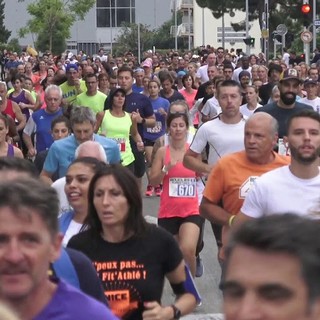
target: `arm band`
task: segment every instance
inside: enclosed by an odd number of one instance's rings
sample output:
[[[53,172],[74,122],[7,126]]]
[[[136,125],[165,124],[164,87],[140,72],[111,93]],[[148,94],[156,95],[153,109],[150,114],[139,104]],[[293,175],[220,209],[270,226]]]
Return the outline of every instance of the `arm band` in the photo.
[[[184,282],[180,282],[182,283],[178,283],[176,284],[170,283],[171,286],[175,295],[179,296],[180,295],[187,293],[186,288],[185,290]]]

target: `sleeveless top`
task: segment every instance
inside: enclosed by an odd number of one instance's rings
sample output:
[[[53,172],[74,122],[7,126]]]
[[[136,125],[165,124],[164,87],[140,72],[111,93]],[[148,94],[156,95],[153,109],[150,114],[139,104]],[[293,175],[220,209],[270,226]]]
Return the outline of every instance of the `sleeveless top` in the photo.
[[[2,113],[7,115],[12,116],[10,117],[14,120],[16,120],[16,116],[13,109],[13,105],[11,100],[7,99],[7,105],[5,109]]]
[[[198,202],[198,197],[196,183],[197,181],[195,172],[184,167],[182,162],[180,162],[173,166],[164,177],[163,182],[163,190],[160,199],[160,206],[158,214],[158,218],[166,218],[179,217],[184,218],[193,215],[199,215]],[[164,164],[167,165],[170,161],[171,158],[170,153],[170,147],[166,145]],[[190,145],[186,144],[186,148]]]
[[[124,117],[116,117],[111,114],[110,110],[106,110],[101,124],[101,133],[107,137],[113,139],[118,144],[122,162],[122,166],[127,166],[132,163],[135,159],[134,155],[132,151],[129,139],[130,134],[130,130],[132,123],[132,121],[129,113],[125,112]]]
[[[14,157],[14,149],[13,145],[9,144],[8,143],[8,147],[7,156],[10,157]]]
[[[25,91],[23,89],[18,96],[13,96],[13,92],[12,91],[9,95],[9,99],[15,102],[19,105],[20,102],[27,104],[30,104],[30,102],[26,97]],[[26,120],[28,120],[30,116],[30,110],[27,108],[21,109],[22,113],[26,116]]]

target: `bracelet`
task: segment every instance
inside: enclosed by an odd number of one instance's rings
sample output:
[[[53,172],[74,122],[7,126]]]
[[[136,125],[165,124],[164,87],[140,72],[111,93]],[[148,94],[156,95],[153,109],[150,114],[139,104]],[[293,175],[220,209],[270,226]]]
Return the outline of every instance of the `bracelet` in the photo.
[[[161,170],[162,173],[167,174],[168,172],[168,168],[164,165]]]
[[[230,216],[230,217],[228,221],[229,228],[230,227],[231,227],[236,216],[237,215],[234,215]]]

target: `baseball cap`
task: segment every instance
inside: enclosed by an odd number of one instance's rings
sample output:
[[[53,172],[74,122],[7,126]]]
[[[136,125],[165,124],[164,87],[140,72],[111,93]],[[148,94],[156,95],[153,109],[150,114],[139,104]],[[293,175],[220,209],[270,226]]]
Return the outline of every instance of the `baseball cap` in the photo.
[[[69,63],[66,65],[66,72],[69,72],[71,68],[72,69],[76,69],[74,70],[78,71],[78,65],[77,64]]]
[[[298,76],[298,73],[296,69],[290,68],[286,70],[283,75],[283,78],[279,81],[280,83],[285,81],[287,80],[291,80],[293,79],[299,81],[297,82],[301,82],[301,80]]]
[[[142,62],[141,66],[142,68],[145,67],[152,68],[152,63],[151,59],[148,58]]]
[[[181,78],[188,73],[184,72],[186,71],[181,70],[179,72],[178,70],[177,77],[179,78]]]
[[[306,79],[304,82],[304,86],[308,86],[306,85],[311,84],[317,85],[319,83],[315,80],[311,79]]]

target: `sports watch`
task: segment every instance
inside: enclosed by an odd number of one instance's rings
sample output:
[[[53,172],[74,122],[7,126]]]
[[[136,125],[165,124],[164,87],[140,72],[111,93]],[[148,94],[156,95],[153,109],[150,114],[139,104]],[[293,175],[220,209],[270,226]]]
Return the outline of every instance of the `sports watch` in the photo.
[[[181,312],[173,303],[171,306],[173,310],[173,319],[175,320],[179,320],[181,316]]]

